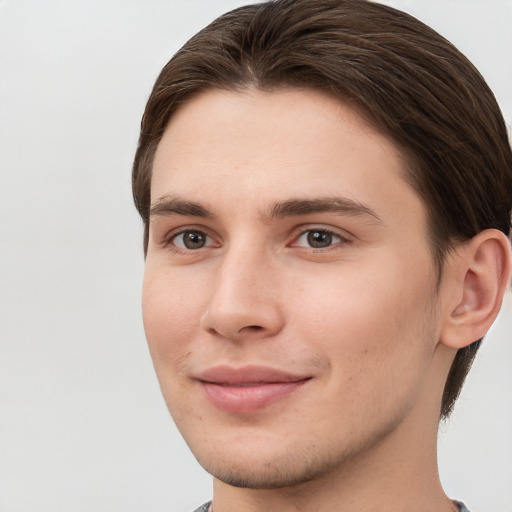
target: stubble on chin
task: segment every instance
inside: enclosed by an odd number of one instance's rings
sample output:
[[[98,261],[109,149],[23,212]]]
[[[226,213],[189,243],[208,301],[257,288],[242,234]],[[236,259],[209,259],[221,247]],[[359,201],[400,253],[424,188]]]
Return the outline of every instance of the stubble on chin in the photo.
[[[224,483],[233,487],[258,490],[283,489],[300,486],[314,481],[331,474],[342,474],[350,468],[358,457],[367,452],[394,428],[390,425],[388,429],[372,439],[368,437],[352,441],[351,446],[326,449],[325,443],[318,444],[313,442],[301,447],[293,446],[285,452],[259,460],[252,460],[242,454],[235,460],[230,460],[221,453],[196,458],[201,466],[214,477]]]

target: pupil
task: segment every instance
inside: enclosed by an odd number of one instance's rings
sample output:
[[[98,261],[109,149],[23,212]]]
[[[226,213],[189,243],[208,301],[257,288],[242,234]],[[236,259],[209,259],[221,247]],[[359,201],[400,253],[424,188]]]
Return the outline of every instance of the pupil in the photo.
[[[202,233],[194,232],[187,232],[184,237],[184,245],[189,249],[195,249],[202,248],[205,243],[205,237]]]
[[[316,248],[322,248],[330,246],[332,242],[332,235],[329,233],[321,231],[311,231],[307,237],[308,243],[311,247]]]

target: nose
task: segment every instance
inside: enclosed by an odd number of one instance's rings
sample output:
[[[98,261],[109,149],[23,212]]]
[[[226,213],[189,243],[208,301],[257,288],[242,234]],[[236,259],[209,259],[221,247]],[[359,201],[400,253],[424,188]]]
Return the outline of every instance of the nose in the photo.
[[[282,329],[284,324],[284,317],[281,305],[277,276],[271,261],[263,254],[257,254],[253,251],[241,250],[243,251],[233,251],[225,256],[216,269],[210,300],[200,322],[202,328],[212,334],[217,335],[229,340],[238,341],[245,339],[260,339],[272,337]]]

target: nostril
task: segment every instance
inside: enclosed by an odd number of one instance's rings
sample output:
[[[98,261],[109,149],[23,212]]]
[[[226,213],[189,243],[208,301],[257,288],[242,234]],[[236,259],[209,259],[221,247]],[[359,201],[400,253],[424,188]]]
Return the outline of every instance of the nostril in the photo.
[[[247,328],[252,330],[259,331],[263,329],[263,327],[258,325],[249,325],[251,326],[247,326]]]

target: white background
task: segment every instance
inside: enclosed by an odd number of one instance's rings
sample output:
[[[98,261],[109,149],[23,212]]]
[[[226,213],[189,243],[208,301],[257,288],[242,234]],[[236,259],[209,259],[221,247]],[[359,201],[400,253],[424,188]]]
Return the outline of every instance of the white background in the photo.
[[[176,431],[164,407],[144,341],[139,300],[143,264],[140,222],[131,203],[130,169],[144,105],[157,72],[185,40],[217,15],[244,2],[231,0],[67,0],[0,0],[0,512],[155,512],[191,510],[210,497],[211,478],[199,468]],[[486,342],[450,424],[442,427],[440,439],[441,474],[449,495],[465,500],[475,512],[512,512],[512,299],[509,293],[501,318]],[[474,61],[494,89],[510,124],[512,117],[512,2],[508,0],[407,0],[388,2],[412,12],[448,37]]]

